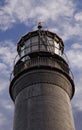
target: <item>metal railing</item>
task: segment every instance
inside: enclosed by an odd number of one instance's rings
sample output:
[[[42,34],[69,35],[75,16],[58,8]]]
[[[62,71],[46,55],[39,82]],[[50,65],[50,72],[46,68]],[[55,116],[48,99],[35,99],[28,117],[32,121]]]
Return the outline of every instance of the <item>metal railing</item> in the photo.
[[[20,58],[17,58],[20,56],[17,55],[14,61],[14,66],[13,64],[14,68],[10,76],[10,82],[14,77],[14,76],[18,75],[18,74],[27,69],[32,67],[39,66],[47,66],[54,67],[60,69],[64,72],[68,74],[69,76],[70,74],[70,76],[73,81],[74,77],[71,71],[71,70],[68,65],[69,64],[67,64],[64,62],[60,60],[50,57],[41,57],[39,56],[31,59],[27,56],[29,55],[26,55]],[[65,54],[64,57],[65,58],[66,58]]]

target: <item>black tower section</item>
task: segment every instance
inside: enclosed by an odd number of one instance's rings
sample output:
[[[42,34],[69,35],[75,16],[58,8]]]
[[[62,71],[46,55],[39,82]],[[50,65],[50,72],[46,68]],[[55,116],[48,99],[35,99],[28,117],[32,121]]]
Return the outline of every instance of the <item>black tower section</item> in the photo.
[[[74,85],[73,80],[71,76],[69,66],[65,59],[63,57],[64,49],[64,45],[62,39],[56,34],[52,32],[48,31],[42,29],[42,26],[40,22],[38,25],[38,30],[27,33],[26,35],[21,38],[17,45],[17,50],[19,59],[15,61],[14,69],[13,72],[13,76],[14,76],[10,84],[10,95],[15,104],[15,110],[14,119],[13,130],[74,130],[74,125],[71,108],[70,99],[73,99],[72,98],[74,94]]]

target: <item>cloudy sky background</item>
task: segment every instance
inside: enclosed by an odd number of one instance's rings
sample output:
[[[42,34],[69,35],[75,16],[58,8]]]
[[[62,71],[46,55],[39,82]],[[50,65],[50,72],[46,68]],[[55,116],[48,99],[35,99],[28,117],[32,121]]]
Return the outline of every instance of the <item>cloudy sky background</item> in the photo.
[[[74,97],[71,103],[72,103],[73,114],[75,123],[76,130],[82,130],[82,1],[80,0],[0,0],[0,130],[12,130],[13,124],[14,105],[9,96],[9,85],[10,81],[9,80],[11,71],[12,71],[14,57],[16,56],[16,44],[21,37],[22,36],[28,32],[37,29],[37,22],[42,21],[44,30],[45,29],[47,29],[56,33],[63,39],[65,46],[65,52],[69,60],[70,66],[74,75],[75,87],[76,89]]]

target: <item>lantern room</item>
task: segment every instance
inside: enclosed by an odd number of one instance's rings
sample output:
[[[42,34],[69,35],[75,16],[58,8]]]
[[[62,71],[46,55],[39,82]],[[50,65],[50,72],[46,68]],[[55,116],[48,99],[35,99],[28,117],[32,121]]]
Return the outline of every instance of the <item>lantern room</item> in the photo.
[[[27,56],[32,53],[37,52],[42,52],[56,54],[60,56],[62,56],[64,49],[64,45],[62,39],[56,34],[49,31],[43,30],[42,30],[40,26],[38,26],[38,30],[30,32],[21,38],[21,39],[18,43],[17,50],[20,58],[24,57],[22,56]]]

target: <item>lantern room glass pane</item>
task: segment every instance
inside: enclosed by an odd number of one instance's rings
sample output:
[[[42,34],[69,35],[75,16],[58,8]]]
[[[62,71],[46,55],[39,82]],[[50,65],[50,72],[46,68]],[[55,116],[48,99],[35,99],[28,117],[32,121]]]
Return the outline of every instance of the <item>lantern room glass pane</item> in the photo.
[[[30,39],[29,39],[25,41],[25,46],[29,46],[30,44]]]
[[[24,47],[25,46],[21,47],[20,56],[21,57],[25,56],[24,55]]]
[[[29,38],[26,42],[25,40],[24,52],[25,55],[29,53],[30,51],[30,40]]]
[[[61,54],[60,49],[60,44],[54,41],[55,49],[54,47],[54,52],[59,55]]]
[[[32,51],[37,51],[38,49],[38,44],[34,44],[36,45],[32,46]]]
[[[54,42],[53,38],[49,37],[47,37],[47,51],[52,52],[54,51]]]
[[[31,37],[31,41],[32,45],[36,43],[38,43],[38,36],[33,36],[35,37]]]
[[[53,38],[49,37],[47,37],[47,44],[52,45],[54,44],[54,42]]]
[[[34,36],[32,37],[31,38],[31,50],[33,51],[37,51],[38,49],[38,36]]]
[[[41,44],[40,47],[41,52],[42,51],[46,51],[47,50],[47,46],[45,44]]]
[[[54,52],[54,45],[48,45],[47,47],[47,51],[52,52]]]

